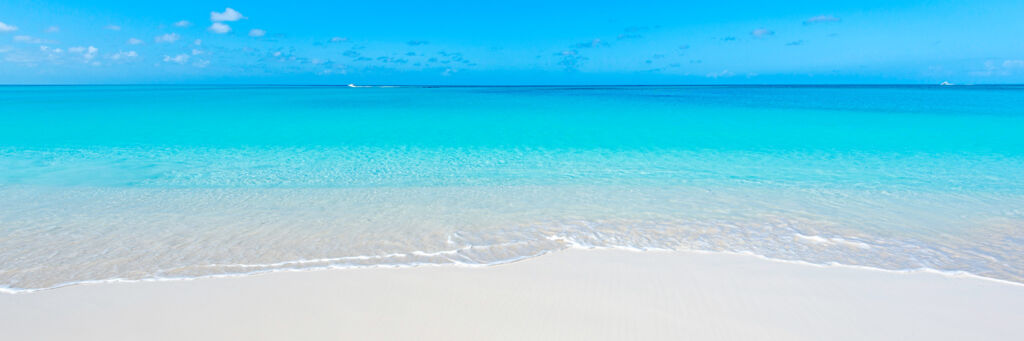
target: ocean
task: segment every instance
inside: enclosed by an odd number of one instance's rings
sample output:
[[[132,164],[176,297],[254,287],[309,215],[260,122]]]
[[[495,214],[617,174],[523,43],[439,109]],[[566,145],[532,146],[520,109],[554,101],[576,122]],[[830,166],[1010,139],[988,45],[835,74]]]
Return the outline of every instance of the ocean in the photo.
[[[1024,283],[1024,86],[722,86],[416,87],[247,86],[0,86],[0,291],[25,292],[87,282],[167,280],[276,271],[356,267],[445,265],[482,266],[511,262],[575,247],[748,253],[779,260],[859,266],[891,270],[936,270]]]

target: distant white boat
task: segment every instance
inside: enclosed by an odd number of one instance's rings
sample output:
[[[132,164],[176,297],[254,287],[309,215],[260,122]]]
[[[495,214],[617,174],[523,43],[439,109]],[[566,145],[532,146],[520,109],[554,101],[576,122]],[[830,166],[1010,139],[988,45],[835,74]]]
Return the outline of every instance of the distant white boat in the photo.
[[[941,86],[950,86],[954,85],[954,84],[947,81],[945,81],[939,84]]]
[[[347,86],[353,88],[357,87],[355,84],[350,84]]]

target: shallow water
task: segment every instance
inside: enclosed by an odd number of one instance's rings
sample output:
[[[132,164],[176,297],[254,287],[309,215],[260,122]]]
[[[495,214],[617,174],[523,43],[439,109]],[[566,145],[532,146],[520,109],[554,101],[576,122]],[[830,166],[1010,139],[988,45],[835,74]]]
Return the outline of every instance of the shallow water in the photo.
[[[496,264],[576,246],[750,252],[778,259],[902,269],[960,271],[1024,283],[1024,87],[574,87],[394,88],[210,86],[73,86],[69,87],[0,87],[0,287],[7,291],[30,290],[96,280],[175,278],[299,268],[433,264]]]

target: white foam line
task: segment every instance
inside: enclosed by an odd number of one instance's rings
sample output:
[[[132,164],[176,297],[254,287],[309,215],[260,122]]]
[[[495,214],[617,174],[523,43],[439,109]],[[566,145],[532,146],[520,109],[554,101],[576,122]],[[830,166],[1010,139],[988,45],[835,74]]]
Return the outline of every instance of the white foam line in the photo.
[[[296,272],[330,270],[384,268],[408,268],[426,266],[453,266],[475,268],[511,263],[543,255],[555,250],[543,250],[535,254],[509,258],[486,263],[472,263],[446,258],[447,262],[435,263],[421,262],[366,264],[332,264],[302,268],[271,268],[275,266],[298,264],[305,264],[341,260],[364,259],[377,259],[393,257],[409,257],[409,254],[392,254],[376,256],[353,256],[307,260],[300,260],[263,264],[231,264],[221,265],[217,264],[195,265],[199,267],[205,267],[230,266],[247,268],[272,267],[268,269],[236,273],[201,275],[185,277],[155,277],[135,279],[117,278],[68,282],[44,288],[13,288],[5,286],[0,286],[0,294],[23,294],[55,289],[71,286],[110,283],[125,283],[186,281],[209,278],[231,278],[278,272]],[[409,253],[428,257],[449,254],[456,254],[460,251],[478,248],[488,248],[511,245],[523,244],[523,241],[489,245],[471,245],[454,250],[449,250],[429,253],[420,251],[414,251]],[[173,271],[182,267],[162,271]]]
[[[900,274],[928,273],[940,275],[951,278],[966,278],[984,280],[1004,284],[1024,287],[1024,283],[983,276],[965,271],[953,271],[941,270],[924,267],[912,269],[888,269],[862,265],[858,265],[844,264],[836,262],[829,262],[824,264],[798,260],[793,260],[774,258],[762,255],[749,251],[716,251],[694,250],[675,250],[676,252],[702,254],[722,254],[755,257],[764,260],[783,263],[793,264],[823,268],[847,268],[851,269],[875,271]]]
[[[952,278],[971,278],[1024,287],[1024,283],[983,276],[965,271],[947,271],[924,267],[912,269],[889,269],[860,265],[854,265],[831,262],[824,264],[805,261],[774,258],[762,255],[749,251],[723,251],[680,249],[652,248],[641,248],[629,246],[612,245],[608,246],[601,246],[582,244],[562,236],[548,236],[549,240],[565,241],[570,249],[595,250],[621,250],[635,252],[672,252],[702,254],[716,254],[750,256],[769,261],[825,268],[845,268],[903,274],[924,273],[930,273]]]
[[[273,263],[257,264],[246,264],[242,263],[228,264],[214,264],[196,265],[184,266],[170,269],[165,271],[171,271],[191,267],[240,267],[245,268],[268,267],[276,267],[290,265],[317,263],[325,263],[348,260],[365,260],[376,259],[395,258],[408,257],[408,254],[395,253],[391,254],[368,256],[350,256],[330,258],[310,259],[303,259]]]
[[[436,266],[452,266],[472,268],[477,268],[516,262],[526,259],[537,257],[550,252],[546,250],[534,255],[522,256],[486,263],[470,263],[451,260],[446,263],[435,263],[417,262],[394,264],[374,264],[358,265],[354,264],[342,265],[331,265],[302,268],[279,268],[237,273],[201,275],[186,277],[156,277],[135,279],[115,278],[96,280],[89,280],[61,283],[50,287],[25,289],[20,288],[0,287],[0,294],[25,294],[73,286],[112,283],[134,283],[157,282],[187,281],[211,278],[232,278],[279,272],[298,272],[332,270],[390,268],[406,268]]]
[[[407,268],[429,266],[450,266],[476,268],[512,263],[567,249],[598,250],[620,250],[632,252],[672,252],[702,254],[717,254],[750,256],[769,261],[825,268],[835,267],[903,274],[922,273],[930,273],[952,278],[967,278],[984,280],[1004,284],[1024,287],[1023,283],[983,276],[964,271],[946,271],[924,267],[913,269],[887,269],[868,266],[843,264],[835,262],[823,264],[799,260],[792,260],[773,258],[748,251],[720,251],[640,247],[624,245],[593,245],[581,243],[572,238],[553,234],[545,239],[561,242],[565,247],[539,251],[537,254],[520,256],[486,263],[471,263],[450,259],[442,263],[419,262],[383,264],[339,264],[302,268],[276,268],[240,273],[201,275],[188,277],[156,277],[136,279],[115,278],[98,280],[88,280],[62,283],[50,287],[26,289],[0,286],[0,294],[25,294],[71,286],[108,283],[125,283],[186,281],[209,278],[231,278],[278,272],[297,272],[331,270],[386,268]],[[415,256],[417,252],[428,255],[454,254],[461,250],[476,248],[487,248],[526,243],[521,241],[489,245],[468,246],[458,249],[428,253],[420,251],[409,252]],[[407,256],[409,254],[390,254],[377,256],[354,256],[330,258],[326,260],[371,259]],[[320,260],[297,260],[269,264],[305,264],[317,262]],[[266,267],[266,264],[236,264],[240,267]]]
[[[795,233],[795,236],[801,239],[820,244],[829,245],[840,244],[844,245],[851,246],[863,249],[869,249],[872,247],[870,245],[865,243],[856,241],[852,241],[842,238],[837,237],[827,238],[815,235],[811,236],[805,235],[799,233]]]

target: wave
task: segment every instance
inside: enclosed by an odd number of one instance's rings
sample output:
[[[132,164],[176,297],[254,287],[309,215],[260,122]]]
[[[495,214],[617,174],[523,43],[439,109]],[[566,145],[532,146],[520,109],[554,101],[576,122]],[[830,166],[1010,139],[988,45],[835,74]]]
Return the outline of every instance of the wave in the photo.
[[[462,245],[450,249],[435,251],[415,251],[374,255],[360,255],[310,259],[299,259],[268,263],[215,263],[184,266],[162,270],[153,275],[137,278],[114,277],[110,278],[62,282],[50,286],[34,288],[20,288],[0,285],[0,294],[24,294],[78,285],[117,283],[134,283],[195,280],[199,279],[241,277],[267,273],[351,269],[384,268],[403,268],[433,266],[451,266],[477,268],[512,263],[566,250],[621,250],[633,252],[672,252],[706,254],[722,254],[748,256],[770,261],[820,267],[835,267],[908,274],[917,273],[931,273],[953,278],[970,278],[1012,285],[1024,286],[1021,282],[987,276],[963,270],[952,270],[927,267],[888,268],[883,265],[848,264],[836,261],[818,262],[800,259],[774,257],[748,250],[718,250],[633,244],[595,243],[594,236],[618,238],[591,231],[579,234],[553,233],[536,240],[522,240],[486,245]],[[793,238],[813,244],[833,246],[842,246],[865,250],[876,247],[862,241],[853,241],[838,237],[826,237],[796,233]],[[465,237],[466,232],[456,232],[448,235],[447,240],[449,244],[459,244],[458,240],[473,239]],[[165,275],[188,269],[209,269],[208,273],[192,275]],[[506,256],[485,261],[473,256],[482,252],[495,252]],[[508,253],[509,249],[520,251]]]

